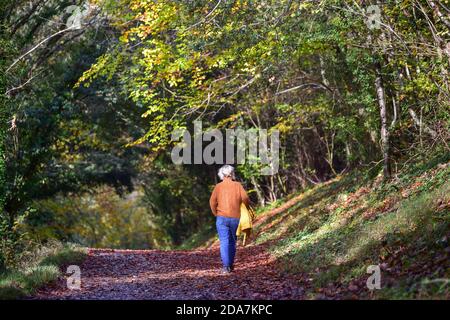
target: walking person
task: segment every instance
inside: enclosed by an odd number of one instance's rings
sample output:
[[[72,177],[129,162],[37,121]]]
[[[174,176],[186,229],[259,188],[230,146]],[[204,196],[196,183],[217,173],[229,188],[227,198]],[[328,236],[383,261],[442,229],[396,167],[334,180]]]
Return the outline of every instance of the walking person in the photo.
[[[220,243],[220,253],[223,266],[222,273],[230,273],[234,268],[234,260],[236,252],[236,242],[237,240],[236,231],[238,227],[240,218],[240,206],[243,202],[247,207],[249,204],[249,198],[245,190],[241,184],[235,180],[234,168],[229,165],[224,165],[218,170],[218,175],[222,182],[218,183],[215,187],[210,198],[210,205],[212,212],[216,217],[216,225]]]

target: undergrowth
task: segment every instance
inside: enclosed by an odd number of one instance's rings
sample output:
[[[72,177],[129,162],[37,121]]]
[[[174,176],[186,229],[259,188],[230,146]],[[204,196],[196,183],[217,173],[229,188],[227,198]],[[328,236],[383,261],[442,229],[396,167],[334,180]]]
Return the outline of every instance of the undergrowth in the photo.
[[[22,255],[17,267],[12,270],[5,270],[0,273],[0,300],[7,300],[23,298],[32,295],[37,289],[54,281],[60,276],[62,267],[72,264],[76,265],[81,264],[87,255],[86,249],[73,244],[62,244],[55,241],[43,246],[38,246],[33,250],[31,250]]]
[[[312,291],[323,292],[319,288],[330,287],[338,291],[368,277],[366,270],[369,265],[381,265],[387,278],[382,289],[375,292],[365,291],[361,293],[373,298],[441,298],[449,295],[448,270],[443,264],[448,263],[448,240],[450,220],[450,170],[448,154],[428,162],[409,167],[408,171],[400,173],[390,181],[385,182],[379,177],[372,178],[356,173],[339,176],[333,180],[310,189],[304,192],[297,203],[280,214],[266,217],[264,212],[260,213],[263,222],[257,226],[256,244],[268,243],[271,251],[279,260],[286,271],[294,273],[304,273],[311,281]],[[435,265],[430,262],[440,259],[441,263]]]

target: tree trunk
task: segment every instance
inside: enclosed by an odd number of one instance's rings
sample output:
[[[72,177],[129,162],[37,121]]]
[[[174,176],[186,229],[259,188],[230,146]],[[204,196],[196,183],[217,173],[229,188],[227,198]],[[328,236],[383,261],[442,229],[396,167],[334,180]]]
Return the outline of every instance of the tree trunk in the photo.
[[[390,149],[389,130],[388,128],[386,104],[384,84],[383,85],[381,70],[381,64],[377,62],[376,69],[376,74],[375,85],[378,103],[380,109],[381,131],[381,137],[383,161],[383,172],[385,180],[391,177]]]
[[[265,199],[263,194],[260,189],[256,180],[254,177],[251,177],[251,181],[255,189],[257,196],[259,205],[262,206],[266,205],[265,204]]]

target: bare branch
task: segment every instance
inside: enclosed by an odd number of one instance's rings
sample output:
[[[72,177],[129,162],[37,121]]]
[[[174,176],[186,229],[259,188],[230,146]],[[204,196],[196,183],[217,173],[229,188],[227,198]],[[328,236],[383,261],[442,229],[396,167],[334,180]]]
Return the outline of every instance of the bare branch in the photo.
[[[5,92],[5,95],[8,95],[15,91],[19,90],[26,86],[29,83],[36,77],[43,72],[39,72],[38,74],[34,75],[27,80],[23,83],[20,85],[16,87],[14,87],[10,89]]]
[[[52,38],[58,35],[72,30],[76,30],[77,29],[73,26],[70,27],[62,30],[61,30],[52,35],[46,38],[41,41],[35,46],[22,55],[11,64],[6,70],[6,72],[8,72],[19,62],[25,57],[30,54],[43,44]]]
[[[215,11],[220,4],[222,0],[219,0],[212,10],[201,20],[192,25],[187,28],[187,30],[189,30],[193,28],[202,23],[206,22],[206,21],[211,14]]]
[[[279,95],[282,94],[299,89],[310,86],[326,89],[328,91],[334,92],[332,90],[323,84],[321,83],[307,83],[297,86],[275,93],[275,95]]]

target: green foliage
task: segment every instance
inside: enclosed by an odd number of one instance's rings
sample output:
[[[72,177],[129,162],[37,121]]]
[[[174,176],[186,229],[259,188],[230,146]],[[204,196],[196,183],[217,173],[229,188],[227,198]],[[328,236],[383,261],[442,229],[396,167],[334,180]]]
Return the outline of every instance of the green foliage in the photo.
[[[67,196],[60,195],[52,199],[41,200],[34,203],[36,210],[21,226],[21,231],[26,233],[36,241],[41,242],[50,239],[56,239],[79,243],[86,246],[93,247],[123,248],[144,249],[166,246],[167,239],[165,238],[164,231],[152,221],[149,210],[141,204],[142,192],[136,190],[122,198],[111,187],[103,186],[84,194]]]
[[[182,243],[177,249],[185,250],[189,250],[196,249],[202,246],[207,245],[212,241],[210,240],[217,240],[217,237],[216,232],[217,232],[213,223],[210,224],[206,224],[203,228],[204,229],[197,232],[196,232],[191,236],[183,241]]]
[[[44,242],[52,238],[66,239],[71,236],[49,232],[47,237],[40,233],[34,234],[25,232],[27,220],[32,222],[28,229],[49,229],[61,222],[45,220],[56,212],[36,211],[42,208],[35,204],[41,200],[53,198],[57,199],[58,195],[71,193],[82,194],[99,185],[114,186],[114,195],[132,192],[133,186],[132,179],[138,174],[136,169],[143,153],[143,149],[124,149],[124,145],[143,133],[139,129],[140,114],[129,108],[127,102],[117,98],[114,90],[102,87],[74,92],[72,87],[81,74],[81,70],[87,68],[104,49],[98,42],[105,34],[87,30],[85,38],[56,44],[55,52],[52,48],[54,38],[37,47],[35,51],[27,57],[28,63],[19,63],[7,73],[1,72],[1,132],[5,133],[0,148],[6,152],[0,158],[0,174],[2,193],[2,209],[0,219],[0,266],[12,269],[28,247],[28,242],[38,239]],[[4,12],[16,12],[12,17],[6,17],[1,26],[2,55],[1,66],[3,71],[18,57],[21,50],[35,45],[35,41],[54,31],[55,19],[60,19],[59,14],[73,2],[59,1],[38,8],[37,12],[30,11],[31,17],[24,16],[31,8],[21,8],[22,4],[8,2]],[[12,37],[15,26],[12,21],[24,21]],[[17,86],[11,93],[6,101],[5,91]],[[38,80],[28,79],[30,74],[42,77]],[[56,51],[59,58],[50,59]],[[117,108],[114,113],[109,110],[110,106]],[[39,70],[30,69],[31,65]],[[20,83],[27,83],[22,88]],[[13,106],[13,110],[5,108]],[[71,37],[75,34],[66,34]]]
[[[210,211],[209,204],[210,191],[205,178],[205,173],[199,169],[193,168],[189,170],[179,166],[169,165],[162,157],[156,161],[156,167],[154,172],[145,181],[143,202],[150,210],[152,219],[169,237],[170,243],[178,246],[191,235],[197,232],[207,230],[209,225],[213,224],[213,216]]]
[[[428,7],[420,6],[420,12],[413,11],[413,5],[406,6],[393,2],[380,4],[384,25],[379,29],[368,29],[364,6],[328,0],[322,1],[316,6],[288,1],[255,3],[247,1],[220,4],[211,11],[211,3],[205,0],[192,3],[165,1],[154,3],[129,0],[122,3],[122,8],[112,5],[110,0],[98,2],[111,16],[121,36],[78,81],[78,85],[91,85],[95,79],[107,79],[120,83],[121,91],[146,111],[141,114],[148,120],[148,131],[134,143],[149,142],[154,150],[169,148],[172,129],[188,127],[191,121],[199,117],[213,127],[250,127],[280,129],[284,144],[296,145],[283,150],[282,174],[292,179],[291,171],[301,171],[301,187],[306,187],[307,181],[323,181],[344,170],[375,161],[382,155],[379,144],[380,114],[375,91],[375,68],[380,65],[388,108],[393,150],[389,160],[403,160],[402,149],[416,148],[409,132],[418,130],[410,116],[411,112],[418,112],[434,126],[441,126],[433,116],[433,112],[441,113],[439,119],[448,118],[448,71],[448,60],[429,49],[442,45],[449,36],[445,26],[438,18],[431,27],[428,16],[436,14]],[[255,168],[241,166],[241,173],[255,177],[253,184],[267,184],[267,180],[254,176]],[[268,194],[287,195],[289,186],[277,183]],[[436,134],[427,137],[444,144],[447,137],[445,130],[439,139]],[[435,28],[443,36],[438,42],[432,34]],[[205,12],[212,12],[208,19],[203,18]],[[418,20],[410,19],[413,14]]]
[[[18,229],[22,220],[16,219],[11,223],[7,218],[6,215],[2,215],[0,221],[0,233],[2,236],[0,239],[0,273],[4,271],[9,268],[9,269],[17,267],[22,252],[27,249],[30,243],[26,233],[20,232]],[[24,219],[24,216],[20,217]]]
[[[8,1],[1,0],[0,3],[0,12],[2,12],[0,16],[0,53],[2,57],[0,60],[0,234],[1,238],[0,247],[0,274],[5,267],[7,263],[11,259],[10,252],[6,252],[2,249],[6,247],[10,249],[12,240],[6,240],[10,228],[8,227],[9,221],[4,211],[6,187],[6,159],[5,146],[8,127],[8,123],[10,112],[9,108],[10,108],[6,94],[8,83],[8,78],[5,72],[8,65],[9,59],[13,51],[12,42],[7,36],[6,23],[4,13],[9,6]]]

